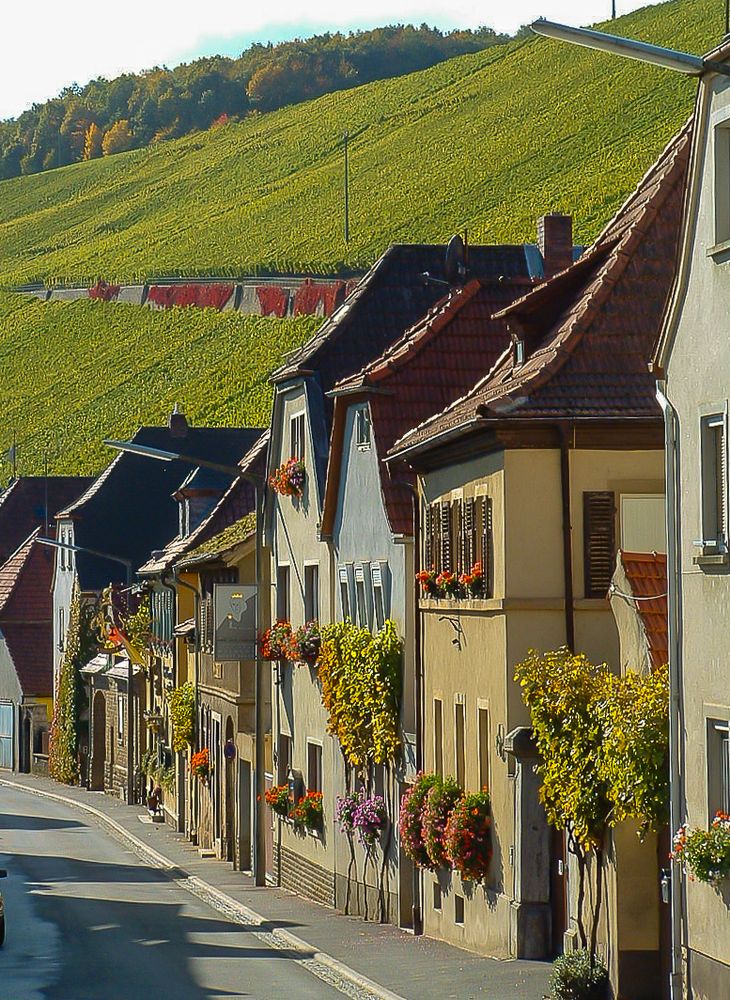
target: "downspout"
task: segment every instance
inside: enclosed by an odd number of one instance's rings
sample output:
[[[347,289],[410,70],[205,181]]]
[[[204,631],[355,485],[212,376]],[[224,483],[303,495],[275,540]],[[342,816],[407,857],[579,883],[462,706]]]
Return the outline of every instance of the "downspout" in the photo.
[[[570,492],[569,432],[570,424],[566,421],[558,424],[560,435],[560,457],[563,547],[564,591],[565,619],[565,642],[569,650],[573,652],[575,648],[574,600],[573,581]]]
[[[414,697],[415,719],[415,744],[416,770],[419,774],[423,769],[423,716],[422,651],[422,623],[420,613],[420,598],[418,585],[414,573],[412,579],[414,610]],[[423,933],[422,892],[422,878],[420,869],[414,863],[413,868],[413,886],[412,921],[414,934],[419,935]],[[413,542],[414,566],[417,570],[419,561],[418,556],[420,549],[420,499],[418,491],[415,487],[412,491],[413,521]]]
[[[681,623],[680,611],[681,601],[681,583],[679,557],[680,526],[679,521],[679,465],[677,455],[677,416],[673,406],[665,394],[666,382],[658,379],[656,386],[656,397],[663,411],[665,432],[665,452],[668,606],[669,668],[670,695],[669,718],[670,792],[670,832],[676,831],[684,820],[684,793],[682,783],[681,739],[683,712],[681,690],[682,670]],[[679,867],[675,864],[671,879],[671,923],[672,945],[670,987],[672,1000],[682,1000],[683,884],[679,878]]]

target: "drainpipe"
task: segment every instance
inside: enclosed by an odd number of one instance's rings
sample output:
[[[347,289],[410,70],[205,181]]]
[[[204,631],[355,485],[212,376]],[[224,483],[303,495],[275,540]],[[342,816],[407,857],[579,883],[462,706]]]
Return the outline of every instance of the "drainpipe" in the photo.
[[[563,552],[564,579],[565,627],[565,637],[566,645],[570,651],[574,653],[575,643],[574,606],[572,554],[570,491],[569,435],[570,423],[562,422],[558,425],[560,434],[560,452]]]
[[[682,751],[680,745],[683,715],[681,687],[682,675],[681,621],[680,610],[681,602],[679,502],[679,466],[677,452],[678,419],[675,409],[665,394],[666,382],[660,379],[656,385],[656,396],[664,416],[665,440],[668,610],[670,703],[669,710],[670,791],[670,829],[672,833],[678,829],[684,818],[684,796],[682,782]],[[672,1000],[682,1000],[683,886],[680,880],[678,867],[675,863],[671,877],[671,915],[672,945],[670,987]]]

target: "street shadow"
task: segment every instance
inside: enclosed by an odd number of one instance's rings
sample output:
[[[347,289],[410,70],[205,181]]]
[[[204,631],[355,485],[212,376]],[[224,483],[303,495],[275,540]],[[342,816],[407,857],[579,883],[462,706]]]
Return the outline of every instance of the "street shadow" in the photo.
[[[65,820],[18,814],[0,813],[0,829],[38,831],[61,829],[82,828],[86,826],[85,824],[74,820]]]

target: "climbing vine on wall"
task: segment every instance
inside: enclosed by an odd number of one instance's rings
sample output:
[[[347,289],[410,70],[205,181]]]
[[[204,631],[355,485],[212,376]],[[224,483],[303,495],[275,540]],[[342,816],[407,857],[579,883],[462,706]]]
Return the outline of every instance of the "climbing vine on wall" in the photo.
[[[85,693],[80,670],[97,652],[97,642],[92,622],[97,610],[93,605],[82,602],[75,587],[71,602],[65,652],[60,669],[53,716],[49,736],[49,774],[54,780],[68,784],[75,783],[79,777],[77,756],[79,739],[79,722],[85,699]]]
[[[193,743],[195,730],[195,689],[193,684],[188,681],[182,685],[172,690],[169,695],[170,716],[173,728],[172,745],[174,751],[182,753]]]
[[[322,701],[329,714],[328,731],[339,739],[346,761],[363,772],[372,764],[384,764],[394,760],[400,745],[398,723],[401,682],[402,643],[393,621],[388,620],[376,635],[347,621],[323,626],[322,643],[318,661],[318,669],[322,690]]]

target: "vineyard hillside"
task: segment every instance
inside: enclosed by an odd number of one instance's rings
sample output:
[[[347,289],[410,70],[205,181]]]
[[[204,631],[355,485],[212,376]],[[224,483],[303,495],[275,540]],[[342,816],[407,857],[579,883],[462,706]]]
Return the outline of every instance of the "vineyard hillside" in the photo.
[[[164,424],[176,401],[194,424],[217,426],[258,426],[268,424],[272,397],[266,376],[282,361],[282,356],[305,341],[322,321],[311,317],[282,320],[195,309],[148,310],[132,305],[87,301],[44,303],[12,293],[0,293],[0,452],[8,450],[16,433],[18,444],[18,473],[41,473],[46,455],[51,473],[97,473],[113,456],[101,441],[106,437],[126,437],[142,424]],[[12,471],[6,458],[0,468],[0,483],[4,484]]]
[[[543,39],[529,38],[456,58],[421,72],[371,84],[148,148],[0,183],[0,282],[9,285],[31,281],[135,280],[161,274],[232,275],[269,271],[322,272],[368,267],[391,242],[438,242],[467,227],[472,242],[520,241],[534,238],[535,216],[551,210],[574,214],[578,242],[590,241],[690,112],[697,84],[676,73]],[[611,31],[697,53],[708,50],[723,37],[723,7],[715,0],[675,0],[628,15],[610,24]],[[343,132],[350,134],[350,243],[343,241]]]

